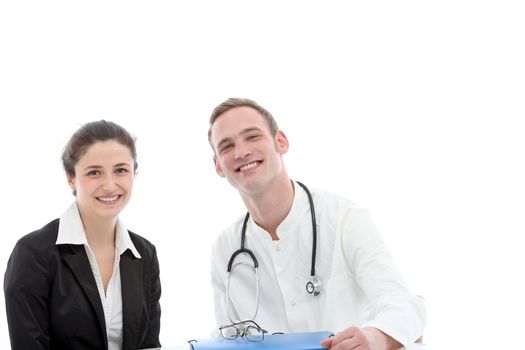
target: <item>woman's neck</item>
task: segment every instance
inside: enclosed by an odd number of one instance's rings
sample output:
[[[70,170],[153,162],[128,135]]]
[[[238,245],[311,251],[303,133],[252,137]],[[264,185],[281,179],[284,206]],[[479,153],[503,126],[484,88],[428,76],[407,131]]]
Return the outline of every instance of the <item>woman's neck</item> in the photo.
[[[114,247],[115,243],[116,229],[117,218],[90,218],[89,215],[81,215],[82,221],[88,243],[90,247],[94,249],[102,247]]]

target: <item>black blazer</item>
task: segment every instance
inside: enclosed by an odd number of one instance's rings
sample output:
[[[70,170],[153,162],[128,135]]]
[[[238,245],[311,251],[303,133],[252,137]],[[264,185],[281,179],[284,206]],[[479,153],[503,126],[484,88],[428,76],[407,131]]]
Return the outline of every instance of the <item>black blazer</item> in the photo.
[[[56,219],[40,229],[25,236],[18,241],[8,262],[4,280],[4,288],[8,325],[12,349],[17,350],[50,349],[57,350],[108,349],[106,330],[103,309],[96,283],[83,245],[55,245],[60,220]],[[158,260],[155,247],[147,240],[129,231],[132,241],[142,258],[137,260],[129,250],[121,254],[120,267],[123,309],[123,350],[133,350],[152,347],[160,347],[159,337],[160,325],[160,306],[159,302],[161,291]]]

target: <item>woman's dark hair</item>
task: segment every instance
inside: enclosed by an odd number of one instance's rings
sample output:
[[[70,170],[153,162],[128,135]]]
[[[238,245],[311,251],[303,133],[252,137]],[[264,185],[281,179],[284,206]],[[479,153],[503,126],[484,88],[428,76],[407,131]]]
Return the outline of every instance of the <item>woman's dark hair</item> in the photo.
[[[80,127],[72,136],[65,147],[62,154],[62,161],[65,172],[68,176],[75,177],[75,171],[74,167],[79,160],[86,152],[90,146],[99,141],[115,140],[121,144],[128,147],[134,160],[134,172],[138,167],[135,143],[135,140],[128,131],[119,125],[109,121],[101,120],[87,123]]]

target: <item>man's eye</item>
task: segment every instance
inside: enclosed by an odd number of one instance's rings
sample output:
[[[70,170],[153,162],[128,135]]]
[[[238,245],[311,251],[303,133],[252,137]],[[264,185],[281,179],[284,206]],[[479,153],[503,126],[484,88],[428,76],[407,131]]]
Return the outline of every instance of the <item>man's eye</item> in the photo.
[[[255,135],[251,135],[247,136],[247,140],[253,140],[257,139],[260,135],[256,134]]]
[[[222,146],[220,150],[220,152],[223,152],[231,148],[232,146],[232,144],[227,144],[223,146]]]

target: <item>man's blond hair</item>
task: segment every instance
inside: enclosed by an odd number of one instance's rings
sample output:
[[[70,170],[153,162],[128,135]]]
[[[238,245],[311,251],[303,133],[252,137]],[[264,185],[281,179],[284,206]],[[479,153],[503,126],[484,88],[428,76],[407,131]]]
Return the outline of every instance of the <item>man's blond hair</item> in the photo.
[[[254,101],[250,99],[246,98],[229,98],[214,108],[209,120],[208,140],[212,148],[215,151],[214,147],[211,140],[212,134],[212,127],[215,122],[221,115],[234,108],[241,107],[249,107],[255,110],[261,114],[265,119],[268,125],[270,131],[273,136],[275,136],[279,129],[277,124],[274,118],[269,111],[264,108]]]

